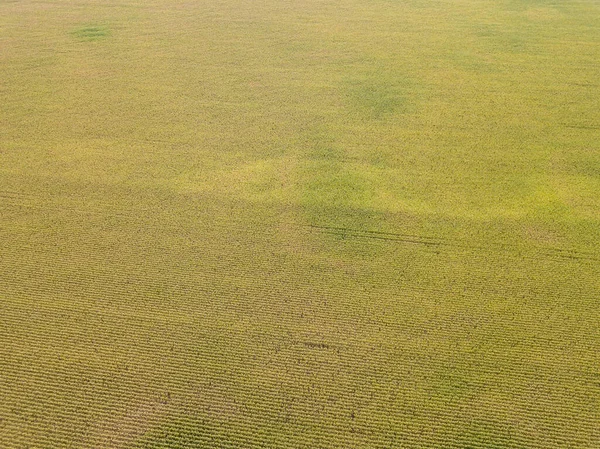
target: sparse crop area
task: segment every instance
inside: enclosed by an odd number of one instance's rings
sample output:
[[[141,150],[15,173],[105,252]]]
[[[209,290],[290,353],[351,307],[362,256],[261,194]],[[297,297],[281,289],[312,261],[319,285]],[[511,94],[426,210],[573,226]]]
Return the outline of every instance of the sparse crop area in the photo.
[[[600,448],[600,6],[595,0],[287,0],[43,0],[0,1],[0,449],[596,449]]]

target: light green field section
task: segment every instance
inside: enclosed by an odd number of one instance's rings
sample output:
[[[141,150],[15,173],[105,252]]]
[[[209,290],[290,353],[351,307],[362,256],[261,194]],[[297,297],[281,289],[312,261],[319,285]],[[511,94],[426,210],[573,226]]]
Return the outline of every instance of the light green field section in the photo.
[[[600,5],[596,1],[276,0],[84,0],[0,1],[0,447],[4,449],[255,449],[403,449],[595,449],[600,448]]]

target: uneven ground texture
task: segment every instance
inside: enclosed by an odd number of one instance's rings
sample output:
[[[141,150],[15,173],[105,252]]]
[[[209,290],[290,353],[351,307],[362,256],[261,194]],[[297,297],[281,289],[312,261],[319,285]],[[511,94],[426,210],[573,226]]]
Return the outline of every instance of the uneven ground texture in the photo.
[[[586,0],[5,0],[0,2],[0,448],[5,449],[193,449],[197,448],[416,449],[598,449],[600,443],[600,3]]]

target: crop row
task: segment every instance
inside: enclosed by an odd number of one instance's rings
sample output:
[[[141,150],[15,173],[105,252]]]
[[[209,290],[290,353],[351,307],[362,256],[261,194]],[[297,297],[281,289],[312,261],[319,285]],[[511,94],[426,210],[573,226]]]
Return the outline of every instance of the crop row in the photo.
[[[233,373],[243,377],[248,360],[238,359],[239,351],[228,352],[227,347],[248,348],[249,344],[257,348],[265,347],[278,350],[279,361],[274,364],[284,366],[297,375],[291,379],[300,379],[308,374],[296,367],[301,367],[307,363],[315,352],[323,352],[323,350],[296,344],[281,345],[281,341],[275,343],[262,334],[257,337],[251,332],[238,331],[236,336],[230,329],[203,327],[204,331],[200,336],[196,333],[194,323],[178,323],[179,329],[182,325],[188,329],[188,333],[174,332],[167,335],[177,342],[204,340],[209,335],[226,335],[225,344],[217,345],[218,351],[217,366],[210,363],[216,356],[209,347],[204,348],[208,351],[202,354],[187,352],[179,356],[179,361],[172,360],[168,363],[179,368],[168,375],[177,377],[179,385],[185,385],[185,379],[194,379],[194,365],[186,365],[184,360],[188,357],[205,362],[210,371],[218,372],[218,366],[229,366],[228,370],[222,374],[221,382],[225,382]],[[397,370],[397,366],[389,365],[390,354],[379,346],[363,344],[348,348],[343,352],[341,357],[346,363],[342,370],[356,377],[359,385],[368,386],[370,382],[376,385],[386,378],[381,373],[386,373],[391,377]],[[561,409],[563,419],[553,418],[555,427],[559,423],[559,429],[581,426],[584,434],[590,434],[594,423],[593,413],[586,424],[585,415],[579,416],[581,411],[577,406],[585,401],[586,392],[580,388],[562,390],[563,399],[569,399],[573,406],[571,413]],[[233,392],[234,396],[247,400],[258,393],[263,395],[267,391],[277,391],[283,371],[278,371],[272,376],[261,376],[261,382],[243,386],[236,386]],[[527,379],[531,380],[533,373],[522,372],[514,366],[509,374],[512,380],[509,396],[500,402],[510,406],[512,398],[528,398]],[[416,381],[403,385],[398,385],[399,390],[403,387],[413,388],[420,383],[427,382],[427,369],[418,370],[414,367],[431,367],[431,361],[426,357],[411,359],[411,357],[399,357],[403,364],[412,365],[415,370],[414,374]],[[142,320],[137,320],[129,316],[121,316],[121,322],[118,316],[108,315],[103,322],[130,328],[128,333],[144,335],[149,331],[143,332],[140,326],[149,326]],[[320,370],[319,380],[339,376],[340,363],[313,363],[312,367]],[[546,402],[542,396],[531,410],[524,409],[529,413],[519,417],[520,422],[528,416],[534,421],[536,412],[551,407],[554,401],[550,400]],[[556,382],[566,388],[569,384],[568,379],[547,375],[546,379],[537,376],[533,378],[538,387]],[[154,353],[165,354],[167,339],[155,347],[149,341],[147,346],[142,345],[138,350],[149,355]],[[331,390],[333,394],[344,399],[349,404],[356,396],[356,391],[346,392],[326,384],[325,390]],[[269,413],[273,408],[267,397],[258,396],[258,403],[267,402],[259,411],[254,405],[254,412],[259,412],[265,419],[270,418]],[[369,411],[372,421],[370,428],[378,429],[377,423],[385,422],[386,409],[378,415],[375,411]],[[42,327],[45,321],[56,322],[61,320],[49,320],[52,315],[50,310],[38,311],[40,322],[36,323],[35,318],[31,324]],[[143,358],[135,361],[140,372],[150,371],[157,361],[156,357],[151,357],[147,365],[143,366]],[[443,422],[450,422],[453,413],[452,401],[444,406],[448,412],[437,418]],[[310,405],[312,394],[308,390],[304,396],[300,396],[299,404]],[[105,329],[94,319],[99,334],[111,335],[110,325]],[[480,385],[475,385],[475,390],[485,390],[486,386],[495,385],[485,378]],[[34,387],[36,394],[44,395],[44,383]],[[87,359],[89,349],[84,346],[81,350],[81,360]],[[303,409],[295,416],[311,416],[310,409]],[[374,403],[386,404],[385,398],[374,396]],[[62,342],[61,332],[58,332],[53,338],[58,345]],[[557,435],[553,435],[551,427],[545,434],[552,438],[557,437],[561,430],[556,430]],[[332,425],[340,418],[334,413],[330,418]],[[167,321],[166,329],[176,324],[172,321]],[[298,354],[305,355],[296,360],[297,366],[292,363]],[[174,391],[172,397],[185,396],[185,393],[178,394]],[[96,387],[96,393],[101,395],[106,393]],[[490,371],[489,376],[498,376],[498,372]],[[43,341],[38,343],[40,348],[44,347]],[[479,368],[475,370],[481,375],[483,371]],[[430,398],[426,400],[436,404],[434,399]],[[106,351],[110,345],[109,341],[106,348],[100,348]],[[320,421],[322,425],[324,417],[320,416]],[[321,394],[318,387],[315,394]],[[338,365],[338,373],[333,369]],[[58,406],[60,401],[51,405]],[[61,368],[60,362],[55,368]],[[39,346],[31,343],[30,347]],[[47,394],[53,392],[51,387]],[[507,411],[506,420],[510,417]],[[400,423],[394,423],[394,428]],[[443,345],[436,349],[443,349]],[[519,379],[522,383],[519,388]],[[138,327],[134,326],[137,321]]]

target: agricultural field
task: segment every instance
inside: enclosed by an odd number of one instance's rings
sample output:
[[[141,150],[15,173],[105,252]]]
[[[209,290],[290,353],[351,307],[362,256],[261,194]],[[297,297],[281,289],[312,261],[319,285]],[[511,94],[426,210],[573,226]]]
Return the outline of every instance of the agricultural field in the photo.
[[[600,4],[596,0],[1,0],[0,5],[0,449],[599,449],[600,443]]]

